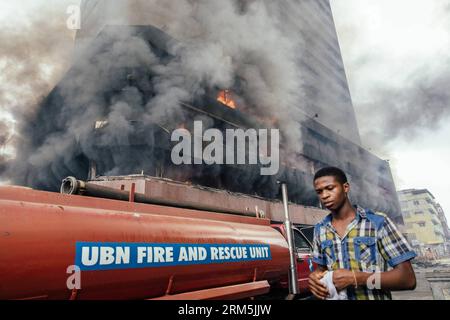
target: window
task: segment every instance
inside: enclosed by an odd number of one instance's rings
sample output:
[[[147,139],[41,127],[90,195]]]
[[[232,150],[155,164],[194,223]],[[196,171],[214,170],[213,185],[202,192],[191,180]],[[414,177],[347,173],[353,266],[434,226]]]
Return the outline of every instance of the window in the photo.
[[[423,211],[415,211],[414,213],[417,215],[423,214]]]
[[[414,205],[418,206],[416,205],[420,205],[420,201],[416,200],[414,200],[413,204],[414,202]]]
[[[308,242],[298,230],[294,230],[294,242],[297,252],[300,252],[311,251],[311,248]]]
[[[443,236],[444,235],[439,232],[435,231],[435,235],[438,237],[442,238]]]
[[[304,235],[309,242],[312,243],[313,243],[314,239],[314,226],[304,226],[302,227],[298,226],[300,231],[301,231],[302,235]]]
[[[436,214],[433,209],[430,208],[429,211],[431,214],[435,215]]]
[[[426,226],[426,222],[418,222],[419,227],[425,227]]]

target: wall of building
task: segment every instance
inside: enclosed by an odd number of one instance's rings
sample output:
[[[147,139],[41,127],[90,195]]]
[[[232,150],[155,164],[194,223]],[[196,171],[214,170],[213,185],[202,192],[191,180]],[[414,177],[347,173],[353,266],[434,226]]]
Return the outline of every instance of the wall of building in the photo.
[[[308,115],[337,133],[357,144],[361,144],[359,133],[341,53],[329,0],[302,0],[290,2],[293,8],[289,8],[289,12],[301,12],[297,15],[291,13],[287,19],[298,19],[288,25],[293,29],[302,37],[303,42],[299,54],[299,63],[305,80],[303,86],[306,94],[305,109]]]
[[[440,204],[436,203],[436,209],[443,228],[444,234],[447,240],[450,240],[450,231],[446,217],[444,212]]]

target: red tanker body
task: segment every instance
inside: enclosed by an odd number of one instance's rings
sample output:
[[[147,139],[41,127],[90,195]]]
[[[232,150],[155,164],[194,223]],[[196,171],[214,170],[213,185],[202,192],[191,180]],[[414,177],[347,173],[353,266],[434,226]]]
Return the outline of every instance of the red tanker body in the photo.
[[[0,295],[0,299],[116,299],[183,298],[187,299],[210,298],[243,298],[269,292],[269,283],[278,281],[287,274],[289,267],[289,249],[286,241],[280,233],[271,227],[269,219],[264,219],[138,203],[37,191],[31,189],[15,187],[0,187]],[[81,270],[79,274],[81,288],[72,290],[68,285],[68,278],[72,276],[69,266],[77,266]]]

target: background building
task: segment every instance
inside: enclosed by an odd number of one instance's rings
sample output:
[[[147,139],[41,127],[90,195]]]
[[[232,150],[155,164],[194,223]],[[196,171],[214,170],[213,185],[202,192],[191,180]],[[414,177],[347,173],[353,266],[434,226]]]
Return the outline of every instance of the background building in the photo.
[[[436,203],[436,207],[438,214],[440,220],[443,227],[444,234],[446,239],[446,251],[447,255],[450,255],[450,230],[449,228],[447,219],[445,214],[440,204],[438,203]]]
[[[410,189],[398,191],[402,213],[405,224],[406,235],[414,246],[422,256],[434,259],[444,256],[450,252],[446,246],[447,239],[446,234],[448,227],[444,219],[442,220],[443,213],[440,205],[436,203],[434,196],[427,189]]]

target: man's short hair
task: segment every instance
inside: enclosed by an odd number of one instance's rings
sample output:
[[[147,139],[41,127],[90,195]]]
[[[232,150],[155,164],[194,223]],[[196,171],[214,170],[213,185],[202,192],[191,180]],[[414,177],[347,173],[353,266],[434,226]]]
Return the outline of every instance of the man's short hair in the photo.
[[[344,184],[348,182],[346,174],[340,169],[336,167],[326,167],[317,171],[314,176],[314,181],[318,180],[317,179],[322,177],[331,176],[335,177],[337,181],[338,181],[342,184]]]

